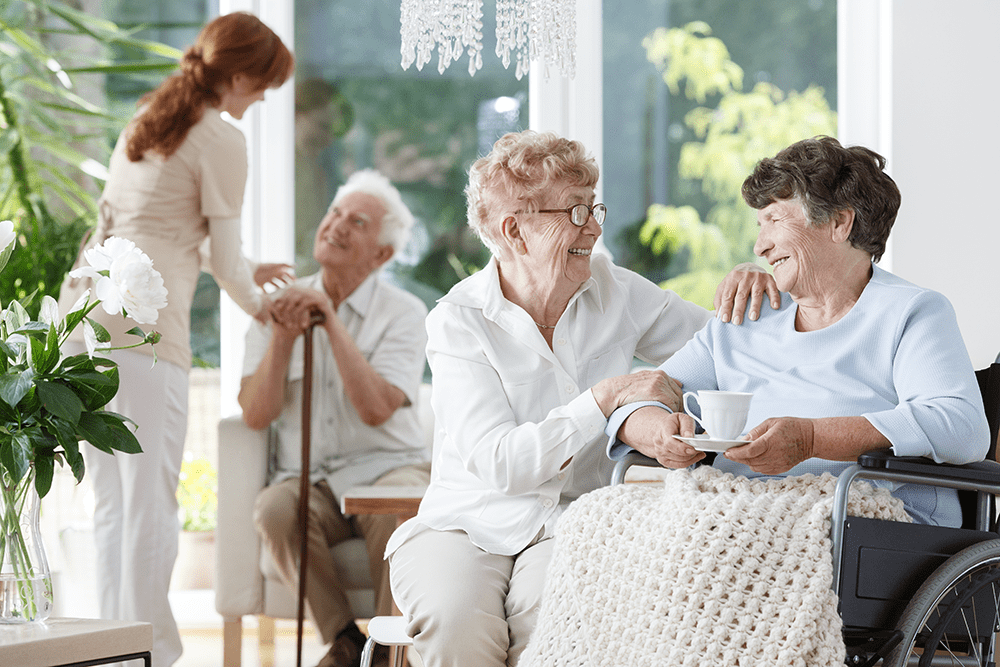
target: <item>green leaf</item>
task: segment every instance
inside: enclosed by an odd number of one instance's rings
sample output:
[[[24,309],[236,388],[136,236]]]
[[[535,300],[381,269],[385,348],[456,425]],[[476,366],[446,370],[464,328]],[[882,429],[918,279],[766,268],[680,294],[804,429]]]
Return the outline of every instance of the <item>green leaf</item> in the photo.
[[[98,449],[109,454],[114,453],[109,443],[111,439],[109,430],[104,421],[99,418],[95,413],[89,412],[85,412],[81,414],[76,430],[76,433],[79,439],[85,440]]]
[[[14,409],[18,404],[30,390],[32,386],[34,375],[33,370],[29,368],[18,374],[5,374],[0,377],[0,398],[8,405]]]
[[[108,452],[115,450],[130,454],[141,453],[142,449],[137,439],[130,429],[125,426],[125,422],[131,422],[126,417],[112,412],[103,412],[99,411],[92,413],[82,413],[77,432],[82,434],[83,438],[99,449]]]
[[[77,424],[84,407],[83,403],[73,390],[60,383],[39,380],[36,385],[38,396],[43,406],[54,415],[73,424]]]
[[[54,473],[54,459],[49,457],[40,457],[35,462],[35,488],[40,498],[44,498],[50,490]]]
[[[68,443],[64,444],[64,450],[66,459],[69,464],[77,483],[81,482],[85,475],[85,461],[77,441],[73,440],[71,445]]]
[[[61,447],[66,461],[70,466],[75,478],[79,483],[83,479],[85,467],[75,429],[75,425],[58,418],[53,418],[48,420],[46,428],[54,436]]]
[[[12,447],[3,453],[9,453],[9,460],[4,461],[4,464],[10,473],[14,481],[20,481],[27,472],[32,458],[32,453],[31,440],[26,429],[12,433]]]
[[[98,343],[107,343],[111,341],[111,335],[103,325],[88,317],[87,321],[93,326]]]
[[[80,67],[66,68],[65,71],[69,73],[133,73],[156,72],[171,72],[177,68],[177,62],[168,61],[159,63],[151,62],[139,62],[99,65]]]
[[[124,453],[133,454],[142,453],[141,445],[132,430],[122,421],[120,416],[113,413],[98,413],[101,418],[104,419],[109,429],[115,436],[111,443],[112,448]]]

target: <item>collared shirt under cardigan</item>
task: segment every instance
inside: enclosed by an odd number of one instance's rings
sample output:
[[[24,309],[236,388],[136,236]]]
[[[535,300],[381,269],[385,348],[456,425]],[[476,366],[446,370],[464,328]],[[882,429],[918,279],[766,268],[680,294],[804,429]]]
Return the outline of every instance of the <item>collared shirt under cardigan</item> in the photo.
[[[461,282],[442,298],[427,318],[428,342],[427,354],[432,373],[432,403],[436,419],[431,483],[416,517],[397,529],[387,546],[389,555],[409,537],[425,529],[465,531],[474,544],[496,555],[518,554],[545,527],[551,528],[567,504],[582,494],[609,483],[611,466],[604,453],[606,420],[589,389],[600,380],[630,372],[635,357],[657,364],[677,350],[712,317],[710,313],[632,272],[613,265],[606,256],[595,254],[591,261],[592,277],[578,289],[555,327],[551,350],[526,311],[503,298],[495,258],[482,270]]]
[[[324,478],[337,498],[352,486],[371,483],[389,471],[408,465],[426,462],[428,455],[423,444],[423,433],[416,404],[423,375],[426,338],[424,327],[426,308],[418,298],[372,274],[337,307],[337,315],[368,362],[386,381],[402,390],[412,405],[400,408],[383,425],[372,427],[364,423],[346,395],[326,330],[321,326],[314,327],[311,444],[311,480],[314,484]],[[301,469],[301,402],[304,371],[303,340],[301,336],[295,342],[291,355],[285,404],[275,423],[279,445],[276,476],[271,483],[298,476]],[[254,374],[264,356],[270,339],[270,327],[254,321],[247,333],[243,377]],[[322,273],[298,279],[294,284],[322,291]]]

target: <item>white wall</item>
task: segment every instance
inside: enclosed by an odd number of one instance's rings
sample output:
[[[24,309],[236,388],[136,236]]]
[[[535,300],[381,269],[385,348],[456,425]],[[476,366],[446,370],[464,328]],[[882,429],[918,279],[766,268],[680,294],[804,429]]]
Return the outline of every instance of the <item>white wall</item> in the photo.
[[[902,193],[902,204],[892,239],[892,271],[905,279],[944,293],[955,306],[964,338],[975,368],[986,366],[1000,351],[1000,208],[992,199],[1000,193],[1000,135],[995,128],[1000,109],[998,29],[1000,25],[1000,0],[892,0],[891,154],[890,170]]]

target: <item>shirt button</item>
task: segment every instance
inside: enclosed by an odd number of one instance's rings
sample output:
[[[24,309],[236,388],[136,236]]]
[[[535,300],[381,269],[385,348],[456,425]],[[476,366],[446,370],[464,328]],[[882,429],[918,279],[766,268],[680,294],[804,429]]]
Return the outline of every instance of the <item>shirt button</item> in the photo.
[[[571,384],[567,384],[565,388],[567,393],[573,393],[575,389],[573,385]]]
[[[557,477],[558,480],[562,480],[565,479],[566,475],[565,473],[559,473]]]
[[[565,340],[567,339],[561,338],[557,340],[557,344],[563,346],[561,345],[566,345],[567,341]]]
[[[554,502],[550,499],[544,499],[542,503],[543,507],[547,508],[551,508]]]

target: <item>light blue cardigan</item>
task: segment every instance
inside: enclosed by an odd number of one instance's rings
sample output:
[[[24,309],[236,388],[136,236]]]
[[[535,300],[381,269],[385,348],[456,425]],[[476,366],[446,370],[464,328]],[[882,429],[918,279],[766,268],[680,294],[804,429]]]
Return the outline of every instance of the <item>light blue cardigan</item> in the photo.
[[[818,331],[799,332],[793,327],[797,308],[786,293],[780,310],[763,307],[759,320],[736,326],[713,320],[660,368],[684,384],[684,391],[719,389],[754,393],[747,424],[748,430],[770,417],[824,417],[864,415],[892,444],[893,453],[903,456],[927,456],[939,462],[962,463],[982,460],[989,449],[989,432],[979,388],[951,305],[943,295],[911,284],[873,265],[873,275],[853,309],[837,323]],[[955,492],[905,484],[893,490],[917,522],[957,526],[961,519]],[[793,467],[786,475],[838,473],[851,464],[812,458]],[[613,438],[625,417],[641,405],[635,404],[618,409],[609,420],[609,457],[620,459],[629,448]],[[720,455],[713,465],[722,470],[751,477],[762,476]]]

